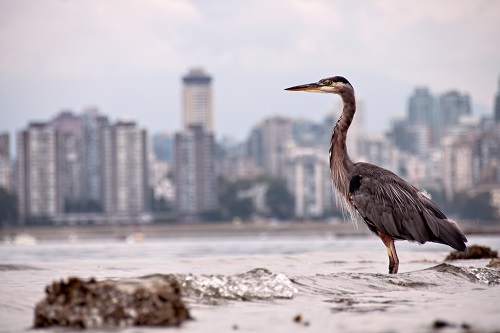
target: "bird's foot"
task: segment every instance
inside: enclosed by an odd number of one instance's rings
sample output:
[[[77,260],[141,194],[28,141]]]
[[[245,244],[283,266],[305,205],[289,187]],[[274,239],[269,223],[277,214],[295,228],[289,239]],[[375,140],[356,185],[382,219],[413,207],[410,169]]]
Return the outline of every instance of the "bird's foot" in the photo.
[[[396,274],[398,271],[399,264],[392,260],[390,260],[389,263],[389,274]]]

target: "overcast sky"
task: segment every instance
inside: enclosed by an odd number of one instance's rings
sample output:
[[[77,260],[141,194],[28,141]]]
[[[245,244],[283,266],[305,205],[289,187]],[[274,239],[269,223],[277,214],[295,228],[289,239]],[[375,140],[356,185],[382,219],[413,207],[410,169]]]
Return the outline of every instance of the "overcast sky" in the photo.
[[[218,138],[225,135],[240,139],[246,138],[252,125],[274,114],[320,119],[338,103],[338,97],[330,95],[284,92],[284,87],[313,82],[328,76],[343,75],[352,83],[358,96],[365,100],[365,128],[369,133],[386,129],[392,116],[406,113],[407,98],[416,86],[428,86],[435,95],[454,89],[471,95],[475,113],[490,113],[500,77],[500,0],[445,1],[334,1],[270,0],[264,1],[96,0],[0,0],[0,131],[17,131],[33,120],[48,120],[63,108],[79,112],[86,107],[95,106],[115,120],[120,117],[135,119],[151,133],[162,130],[172,132],[181,129],[181,78],[192,67],[203,67],[213,77],[215,125]]]

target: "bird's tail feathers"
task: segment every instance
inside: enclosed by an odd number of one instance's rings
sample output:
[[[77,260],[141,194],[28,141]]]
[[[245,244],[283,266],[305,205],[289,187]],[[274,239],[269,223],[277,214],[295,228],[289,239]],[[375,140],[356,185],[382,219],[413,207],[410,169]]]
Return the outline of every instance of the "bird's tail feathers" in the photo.
[[[446,244],[459,251],[465,251],[466,247],[465,242],[466,244],[468,240],[459,228],[458,224],[452,219],[441,219],[433,216],[429,219],[427,219],[430,228],[436,239],[430,241]]]

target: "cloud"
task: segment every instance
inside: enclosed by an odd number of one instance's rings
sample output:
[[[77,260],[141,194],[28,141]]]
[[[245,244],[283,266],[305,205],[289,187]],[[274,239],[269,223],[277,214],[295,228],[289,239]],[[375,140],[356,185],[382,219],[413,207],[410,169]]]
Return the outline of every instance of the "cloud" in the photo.
[[[98,1],[90,0],[52,1],[30,1],[30,6],[15,6],[12,1],[7,1],[15,15],[2,18],[0,34],[0,47],[4,50],[1,58],[1,72],[28,74],[35,73],[49,77],[100,75],[115,70],[145,70],[172,69],[182,64],[182,56],[178,51],[184,41],[179,31],[200,21],[200,13],[188,2],[176,0],[167,2],[154,0],[134,1]]]
[[[304,98],[282,94],[282,89],[289,84],[298,84],[337,74],[346,75],[354,83],[358,93],[366,99],[366,118],[379,130],[394,113],[403,113],[409,92],[415,85],[428,85],[436,94],[453,88],[469,93],[476,102],[490,107],[500,72],[500,48],[496,41],[500,32],[500,2],[484,0],[458,2],[449,0],[404,2],[393,0],[365,1],[288,0],[250,1],[112,0],[0,0],[0,111],[5,128],[22,127],[31,117],[56,112],[61,106],[79,108],[90,103],[102,106],[104,112],[128,114],[155,131],[165,126],[179,129],[181,75],[193,66],[204,66],[214,77],[216,120],[218,131],[241,137],[247,134],[250,125],[271,114],[307,115],[314,109],[320,115],[336,103],[330,98]],[[23,110],[22,114],[11,112],[18,109]]]

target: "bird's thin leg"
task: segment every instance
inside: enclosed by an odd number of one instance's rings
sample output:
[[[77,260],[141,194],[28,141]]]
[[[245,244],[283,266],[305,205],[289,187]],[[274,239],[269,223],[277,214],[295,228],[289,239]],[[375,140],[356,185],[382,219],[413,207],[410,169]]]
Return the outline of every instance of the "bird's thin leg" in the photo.
[[[394,241],[390,236],[379,231],[378,230],[378,234],[381,239],[386,247],[389,259],[389,274],[396,274],[398,270],[399,264],[399,260],[396,251],[394,243]]]
[[[399,261],[395,247],[395,244],[393,239],[390,240],[390,245],[388,249],[391,253],[391,255],[389,255],[389,273],[391,274],[395,274],[398,272],[399,262]]]

